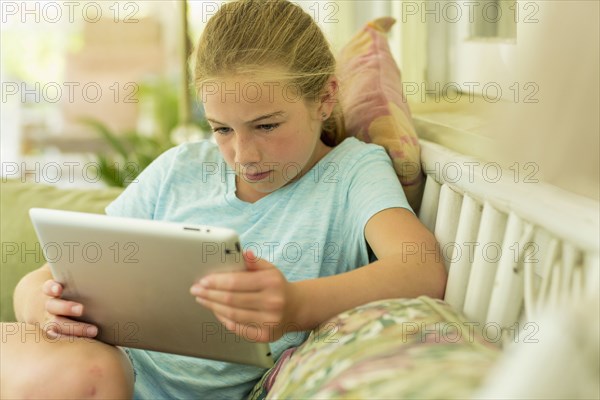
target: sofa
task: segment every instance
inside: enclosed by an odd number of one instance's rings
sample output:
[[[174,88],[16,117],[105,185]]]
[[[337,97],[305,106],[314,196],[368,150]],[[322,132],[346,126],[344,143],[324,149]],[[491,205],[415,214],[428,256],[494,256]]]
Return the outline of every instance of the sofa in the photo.
[[[500,353],[498,343],[490,342],[477,332],[470,332],[463,317],[442,301],[421,297],[414,299],[387,299],[364,305],[340,314],[313,331],[303,345],[284,354],[272,369],[268,370],[249,395],[248,399],[277,398],[467,398],[479,388]],[[106,205],[120,194],[121,189],[114,188],[96,189],[63,189],[53,186],[9,180],[0,182],[0,202],[2,245],[2,261],[0,269],[1,321],[14,321],[12,294],[17,283],[26,274],[44,263],[42,251],[28,216],[28,210],[33,207],[41,207],[97,213],[102,213]]]
[[[29,209],[36,207],[96,213],[104,213],[104,208],[121,193],[122,189],[116,188],[108,188],[91,190],[87,189],[62,189],[58,187],[39,183],[25,183],[17,179],[8,179],[2,178],[0,185],[1,247],[2,251],[0,273],[0,320],[4,322],[16,320],[13,310],[12,294],[17,283],[22,277],[45,263],[42,253],[42,249],[38,241],[28,214]]]

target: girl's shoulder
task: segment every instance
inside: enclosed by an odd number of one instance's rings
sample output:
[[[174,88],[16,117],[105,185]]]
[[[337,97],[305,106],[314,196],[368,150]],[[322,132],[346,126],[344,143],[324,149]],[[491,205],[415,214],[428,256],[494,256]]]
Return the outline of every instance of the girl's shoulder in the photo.
[[[199,141],[179,144],[170,148],[165,151],[158,157],[152,163],[154,167],[160,166],[164,168],[169,168],[176,164],[183,164],[200,162],[205,161],[213,161],[217,162],[222,160],[217,144],[207,139]]]
[[[373,143],[367,143],[358,139],[355,137],[348,137],[330,151],[330,161],[332,161],[347,168],[355,165],[374,160],[378,160],[391,161],[385,149],[380,145]]]
[[[198,141],[180,144],[171,149],[173,155],[177,162],[200,162],[204,161],[209,162],[219,162],[223,161],[221,154],[216,143],[209,139],[208,139]]]
[[[179,181],[183,180],[189,182],[195,180],[199,176],[198,171],[202,177],[209,173],[214,174],[222,168],[224,168],[224,161],[216,143],[209,140],[198,141],[180,144],[168,149],[152,162],[145,175],[154,176],[164,183],[170,181]]]

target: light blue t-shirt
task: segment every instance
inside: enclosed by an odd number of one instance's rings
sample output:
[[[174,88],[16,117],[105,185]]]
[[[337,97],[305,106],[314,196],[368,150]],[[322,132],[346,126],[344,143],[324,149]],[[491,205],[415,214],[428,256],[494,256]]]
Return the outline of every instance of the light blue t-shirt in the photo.
[[[143,171],[106,210],[107,215],[190,223],[231,228],[238,232],[242,246],[277,266],[290,282],[343,273],[367,264],[374,259],[363,236],[366,223],[376,212],[395,207],[410,208],[390,160],[382,147],[348,138],[332,150],[301,178],[271,193],[252,204],[236,198],[235,174],[226,164],[214,142],[206,141],[180,145],[165,152]],[[135,388],[135,398],[243,398],[266,371],[262,368],[135,349],[129,349],[137,374]],[[270,345],[274,357],[278,358],[285,349],[301,344],[307,338],[305,333],[290,333]]]

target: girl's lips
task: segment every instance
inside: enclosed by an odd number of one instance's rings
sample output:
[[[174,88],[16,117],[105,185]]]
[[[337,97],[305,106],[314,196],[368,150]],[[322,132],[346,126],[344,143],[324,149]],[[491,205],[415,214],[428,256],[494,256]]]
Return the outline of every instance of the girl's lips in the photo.
[[[256,174],[244,174],[245,179],[249,181],[253,181],[253,182],[262,180],[268,177],[271,172],[272,171],[267,171],[262,173]]]

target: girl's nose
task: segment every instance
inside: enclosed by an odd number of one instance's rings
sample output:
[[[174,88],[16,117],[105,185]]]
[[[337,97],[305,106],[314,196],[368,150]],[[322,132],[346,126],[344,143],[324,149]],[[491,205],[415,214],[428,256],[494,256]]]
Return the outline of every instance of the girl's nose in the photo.
[[[260,162],[260,152],[257,145],[255,141],[250,134],[243,134],[245,133],[237,134],[236,132],[235,143],[235,162],[242,166],[255,164]]]

